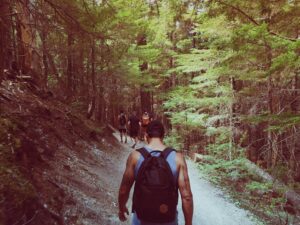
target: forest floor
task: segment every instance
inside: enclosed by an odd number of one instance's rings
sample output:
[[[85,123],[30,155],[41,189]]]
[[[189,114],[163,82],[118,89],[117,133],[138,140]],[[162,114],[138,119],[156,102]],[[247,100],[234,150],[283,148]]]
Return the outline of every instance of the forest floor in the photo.
[[[58,100],[53,94],[29,84],[18,82],[4,81],[0,86],[0,175],[1,179],[0,192],[0,224],[7,225],[55,225],[108,225],[129,224],[130,219],[124,223],[120,223],[117,217],[117,195],[127,156],[132,150],[130,144],[121,144],[118,139],[119,135],[107,127],[100,127]],[[236,206],[224,192],[210,183],[202,176],[195,163],[188,160],[189,171],[195,206],[194,219],[194,225],[253,225],[262,224],[250,213]],[[183,217],[181,208],[179,208],[179,224],[183,224]]]
[[[121,177],[121,171],[124,165],[120,163],[128,154],[116,139],[112,137],[111,132],[108,128],[98,126],[60,101],[50,92],[41,89],[32,84],[24,82],[18,82],[6,80],[0,86],[0,221],[0,225],[76,225],[99,225],[120,224],[117,216],[117,192]]]

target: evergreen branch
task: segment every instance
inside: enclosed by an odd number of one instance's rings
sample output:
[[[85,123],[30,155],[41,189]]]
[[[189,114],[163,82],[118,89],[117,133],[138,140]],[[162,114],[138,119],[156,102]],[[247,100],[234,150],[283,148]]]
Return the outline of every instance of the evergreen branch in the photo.
[[[82,27],[80,23],[76,19],[60,6],[58,5],[57,5],[50,0],[45,0],[54,10],[63,20],[67,21],[67,17],[68,18],[75,23],[75,24],[79,29],[85,33],[86,33],[101,39],[103,40],[107,38],[102,34],[97,32],[92,32],[88,31]],[[63,13],[60,12],[62,11]],[[65,14],[66,16],[63,15]]]
[[[244,16],[250,21],[256,25],[259,26],[260,24],[253,18],[245,12],[239,8],[235,6],[219,0],[216,1],[219,2],[219,3],[224,5],[237,11]]]
[[[241,9],[233,5],[227,3],[220,0],[217,0],[217,2],[228,7],[233,9],[241,14],[245,17],[251,22],[257,26],[262,25],[259,23],[253,18]],[[292,38],[283,36],[273,31],[268,31],[270,34],[280,38],[283,39],[291,41],[296,41],[299,39],[295,38]]]

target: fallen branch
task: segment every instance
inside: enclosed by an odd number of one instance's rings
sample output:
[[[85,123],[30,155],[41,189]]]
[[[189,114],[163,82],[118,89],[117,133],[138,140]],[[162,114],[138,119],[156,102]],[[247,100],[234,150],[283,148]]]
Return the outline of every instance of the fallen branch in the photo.
[[[297,215],[300,214],[300,195],[293,190],[292,190],[283,183],[279,181],[273,177],[268,173],[255,164],[253,163],[249,160],[247,160],[245,164],[245,165],[248,170],[249,171],[257,175],[265,181],[270,182],[272,182],[274,190],[279,192],[283,190],[286,190],[284,195],[288,204],[290,204],[294,209]]]
[[[251,160],[246,160],[245,165],[248,170],[249,171],[257,175],[265,181],[270,182],[274,182],[274,178],[268,173],[266,172],[258,166],[250,161]]]
[[[195,153],[193,157],[194,162],[199,163],[212,163],[214,161],[214,157],[209,155],[204,155]]]
[[[0,94],[0,98],[2,98],[7,101],[11,101],[13,100],[1,93]]]

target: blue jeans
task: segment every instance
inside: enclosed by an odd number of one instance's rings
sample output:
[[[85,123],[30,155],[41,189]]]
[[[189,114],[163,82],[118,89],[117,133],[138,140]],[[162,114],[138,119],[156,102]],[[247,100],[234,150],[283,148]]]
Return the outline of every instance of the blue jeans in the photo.
[[[178,225],[178,212],[177,214],[174,221],[173,222],[165,223],[154,223],[142,221],[140,221],[135,213],[132,213],[132,225]]]

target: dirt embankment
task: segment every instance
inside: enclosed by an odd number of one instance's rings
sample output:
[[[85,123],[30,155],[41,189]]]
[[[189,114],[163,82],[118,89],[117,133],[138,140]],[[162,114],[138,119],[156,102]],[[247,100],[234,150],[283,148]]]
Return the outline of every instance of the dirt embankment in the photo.
[[[119,224],[116,215],[117,210],[116,199],[117,188],[122,174],[119,174],[120,166],[117,162],[127,154],[127,152],[120,152],[119,143],[111,137],[109,129],[97,126],[80,115],[74,112],[66,105],[55,99],[52,93],[41,90],[27,83],[3,81],[0,87],[0,176],[1,180],[0,189],[0,224],[7,225],[24,225],[83,224],[93,225],[100,224]]]

